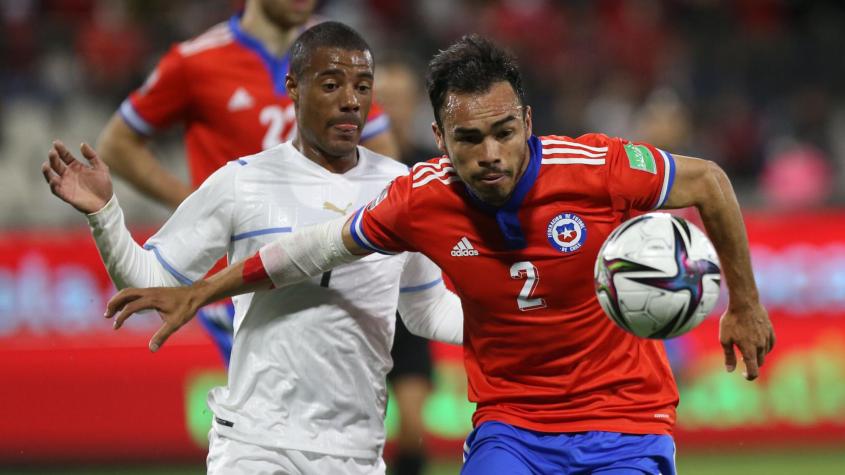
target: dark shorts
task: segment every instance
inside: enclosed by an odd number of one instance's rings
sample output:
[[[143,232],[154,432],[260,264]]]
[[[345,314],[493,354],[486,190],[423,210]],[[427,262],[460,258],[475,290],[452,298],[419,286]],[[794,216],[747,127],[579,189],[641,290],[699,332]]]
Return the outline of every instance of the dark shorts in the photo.
[[[432,364],[431,353],[428,340],[411,334],[397,313],[394,341],[391,353],[393,361],[393,368],[387,376],[388,382],[392,383],[405,376],[413,376],[422,377],[430,381],[432,376]]]

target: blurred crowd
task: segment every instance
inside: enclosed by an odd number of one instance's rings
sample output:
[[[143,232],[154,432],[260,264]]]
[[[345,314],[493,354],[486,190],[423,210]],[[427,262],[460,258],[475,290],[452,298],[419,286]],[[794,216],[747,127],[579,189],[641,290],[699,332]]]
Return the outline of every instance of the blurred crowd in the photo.
[[[845,43],[845,3],[832,1],[765,0],[328,0],[320,2],[319,14],[354,25],[371,43],[377,61],[402,62],[421,78],[430,55],[463,34],[475,31],[495,38],[518,55],[526,78],[527,101],[535,110],[535,132],[574,135],[592,131],[649,142],[674,153],[709,158],[721,164],[734,181],[744,207],[790,211],[845,205]],[[4,228],[28,225],[49,226],[79,223],[79,218],[50,195],[38,170],[54,137],[72,144],[96,141],[98,132],[126,95],[140,85],[159,57],[172,43],[192,37],[237,11],[238,0],[0,0],[0,224]],[[412,89],[414,112],[403,123],[402,139],[418,149],[431,150],[430,111],[420,83]],[[158,224],[168,212],[121,186],[118,191],[131,222]],[[155,144],[172,169],[184,168],[178,131],[173,131]]]

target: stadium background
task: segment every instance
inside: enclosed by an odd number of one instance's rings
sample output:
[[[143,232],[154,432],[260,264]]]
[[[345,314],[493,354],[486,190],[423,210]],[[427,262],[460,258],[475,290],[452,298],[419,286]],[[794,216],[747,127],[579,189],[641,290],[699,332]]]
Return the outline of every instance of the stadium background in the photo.
[[[668,345],[682,392],[677,438],[680,473],[845,473],[845,99],[845,60],[845,9],[840,2],[781,0],[634,0],[630,1],[472,0],[339,0],[321,2],[320,14],[352,24],[371,41],[376,57],[400,58],[422,73],[427,58],[461,34],[475,31],[493,36],[517,53],[527,78],[528,101],[535,109],[535,132],[577,134],[591,130],[650,142],[673,152],[714,159],[731,175],[746,214],[757,281],[778,333],[778,345],[753,385],[722,371],[714,317],[690,335]],[[145,350],[157,318],[137,318],[116,335],[99,316],[113,291],[80,216],[51,196],[38,170],[52,139],[92,142],[124,96],[139,84],[171,42],[191,37],[234,12],[238,1],[1,0],[0,9],[0,371],[3,430],[0,434],[0,473],[203,473],[208,416],[204,407],[205,390],[226,380],[216,353],[198,327],[187,326],[159,355]],[[466,401],[459,349],[437,344],[436,389],[425,414],[435,473],[455,473],[472,408]],[[120,184],[116,187],[133,230],[143,239],[165,219],[168,213]],[[156,141],[156,152],[186,177],[178,129]],[[429,107],[421,93],[411,136],[420,148],[431,148]]]

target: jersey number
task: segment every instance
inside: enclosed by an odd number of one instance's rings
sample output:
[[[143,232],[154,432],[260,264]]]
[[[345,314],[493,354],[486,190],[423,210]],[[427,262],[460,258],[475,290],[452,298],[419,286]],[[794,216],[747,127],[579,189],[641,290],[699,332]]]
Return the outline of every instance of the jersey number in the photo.
[[[293,105],[283,108],[277,105],[271,105],[263,108],[260,112],[259,119],[261,124],[268,127],[262,141],[262,149],[266,150],[287,140],[292,136],[295,129],[295,113]]]
[[[522,261],[512,265],[510,269],[510,274],[513,279],[526,279],[526,280],[517,298],[517,302],[518,306],[521,311],[526,311],[544,308],[547,306],[545,300],[541,298],[532,298],[532,294],[535,290],[539,282],[539,273],[536,267],[530,261]]]

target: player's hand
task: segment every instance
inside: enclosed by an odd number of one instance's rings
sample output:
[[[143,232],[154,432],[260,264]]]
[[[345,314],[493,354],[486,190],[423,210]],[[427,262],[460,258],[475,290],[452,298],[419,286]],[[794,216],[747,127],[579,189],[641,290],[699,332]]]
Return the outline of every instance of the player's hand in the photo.
[[[170,288],[162,287],[145,289],[127,288],[122,290],[112,297],[108,303],[104,318],[111,318],[117,314],[114,323],[114,329],[119,329],[128,318],[133,314],[143,310],[155,309],[164,323],[153,336],[149,343],[149,349],[153,352],[157,351],[171,335],[193,318],[199,306],[194,304],[196,299],[192,298],[192,287],[178,287]]]
[[[727,372],[733,372],[737,365],[737,361],[734,347],[738,348],[744,362],[745,368],[744,377],[749,381],[757,378],[759,374],[759,368],[764,365],[765,356],[773,349],[775,342],[775,335],[766,310],[761,304],[758,303],[748,309],[740,311],[728,309],[720,320],[720,342],[723,348],[725,356],[725,364]]]
[[[93,148],[83,142],[80,148],[82,154],[88,162],[88,166],[76,159],[69,151],[62,142],[57,140],[53,142],[53,146],[48,153],[48,160],[41,165],[42,172],[53,194],[83,213],[92,213],[99,210],[108,203],[112,196],[113,192],[108,166],[99,158]]]

